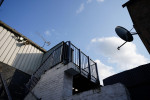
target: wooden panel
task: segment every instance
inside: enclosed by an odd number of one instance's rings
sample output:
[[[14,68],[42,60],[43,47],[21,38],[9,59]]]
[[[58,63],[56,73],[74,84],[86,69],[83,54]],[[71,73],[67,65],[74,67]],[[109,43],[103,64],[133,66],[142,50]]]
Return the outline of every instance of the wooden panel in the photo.
[[[9,61],[15,50],[17,41],[15,40],[13,41],[15,41],[11,48],[7,54],[7,55],[3,61],[3,62],[8,64]]]
[[[0,61],[2,61],[4,63],[14,67],[23,71],[24,72],[28,73],[29,74],[33,74],[34,71],[40,66],[43,55],[43,52],[34,46],[30,44],[26,45],[22,42],[20,42],[17,40],[16,39],[14,33],[12,33],[9,31],[0,26]]]
[[[11,34],[11,39],[12,37],[11,41],[10,42],[3,53],[0,58],[0,62],[1,61],[5,63],[7,62],[4,62],[5,58],[8,62],[9,57],[8,59],[9,55],[8,55],[10,50],[11,50],[14,43],[15,43],[15,39],[13,39],[13,37],[12,39],[13,34]],[[6,58],[6,57],[7,57],[8,58]]]
[[[9,59],[8,63],[7,64],[11,66],[13,66],[13,62],[15,61],[17,53],[18,53],[21,47],[21,45],[17,40],[15,44],[13,47],[15,48],[12,54]]]
[[[0,26],[0,35],[1,33],[3,29],[4,28]]]
[[[4,34],[5,36],[7,31],[8,30],[4,29],[0,32],[0,42],[1,40],[4,36]]]
[[[19,62],[21,55],[18,55],[22,53],[25,47],[25,45],[22,45],[19,50],[15,56],[15,58],[13,62],[12,66],[18,68],[16,66]]]
[[[39,55],[40,53],[38,62],[37,66],[40,66],[42,62],[43,54],[44,53],[40,51]]]
[[[1,48],[0,48],[0,58],[4,52],[11,41],[12,39],[10,32],[6,33],[10,35],[7,38],[1,39],[4,40],[4,43],[3,44],[1,44]],[[1,43],[2,43],[2,42]]]
[[[6,35],[3,36],[0,40],[0,51],[2,47],[9,36],[10,34],[9,30],[6,34]],[[5,31],[1,32],[3,33]],[[5,34],[6,33],[4,33],[4,34]]]
[[[39,57],[40,53],[39,55],[40,52],[39,49],[37,49],[36,54],[33,56],[35,56],[34,61],[34,63],[32,67],[34,71],[40,66],[37,65]]]
[[[36,64],[35,63],[37,59],[37,57],[38,49],[36,49],[33,55],[33,58],[31,68],[32,66],[33,70]]]
[[[29,73],[32,73],[32,70],[31,69],[34,63],[34,56],[35,58],[34,54],[36,53],[37,49],[38,48],[33,47],[33,50],[31,54],[29,55],[31,55],[31,59],[28,63],[28,68],[25,70]]]
[[[37,64],[34,69],[35,70],[40,67],[40,65],[42,61],[43,54],[39,49],[39,52],[37,56],[38,56],[37,63],[35,64]]]
[[[16,66],[15,67],[19,69],[21,68],[19,67],[23,67],[19,65],[21,65],[24,58],[24,55],[28,49],[29,45],[25,45],[25,47],[22,53],[18,53],[19,56],[20,54],[20,57]]]
[[[28,66],[25,66],[25,63],[28,63],[28,60],[26,60],[31,58],[28,58],[30,53],[31,47],[33,46],[29,45],[28,46],[28,47],[26,51],[24,51],[26,52],[22,54],[23,56],[23,58],[19,67],[20,67],[21,70],[24,70],[25,68],[26,67]]]
[[[24,67],[25,65],[24,70],[27,71],[28,71],[28,67],[30,70],[30,63],[33,63],[31,62],[32,58],[32,53],[33,53],[35,48],[32,46],[31,45],[31,49],[29,53],[28,52],[28,56],[26,62],[28,63],[24,63]]]

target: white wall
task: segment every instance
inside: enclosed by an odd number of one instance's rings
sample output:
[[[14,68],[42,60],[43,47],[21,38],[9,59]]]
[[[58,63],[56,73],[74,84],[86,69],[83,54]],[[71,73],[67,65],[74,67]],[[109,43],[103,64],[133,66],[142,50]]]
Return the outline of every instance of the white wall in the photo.
[[[70,72],[70,74],[66,73],[70,68],[74,68],[76,66],[72,63],[70,63],[66,65],[60,64],[57,65],[43,74],[41,77],[41,78],[35,87],[33,88],[32,93],[34,93],[37,97],[42,99],[43,100],[130,100],[129,96],[126,89],[123,85],[118,83],[118,84],[111,85],[102,87],[101,89],[99,88],[87,91],[74,95],[72,95],[72,94],[73,77]],[[35,100],[35,97],[30,93],[26,96],[25,100]]]
[[[72,95],[72,88],[73,76],[69,74],[69,75],[64,72],[66,70],[69,68],[71,68],[69,67],[75,64],[69,63],[69,64],[64,66],[64,65],[60,63],[61,64],[56,65],[56,66],[49,70],[43,75],[42,74],[41,78],[37,84],[33,89],[32,91],[37,97],[42,99],[43,100],[63,100],[64,98]],[[26,96],[25,100],[35,100],[35,97],[30,93]]]
[[[100,88],[102,89],[95,89],[83,92],[69,97],[64,100],[130,100],[130,98],[127,90],[126,89],[122,84],[118,83],[117,84],[105,86],[103,87]]]
[[[0,62],[2,62],[11,66],[12,66],[29,74],[32,74],[39,66],[41,62],[43,54],[43,52],[34,46],[30,44],[26,45],[25,46],[22,42],[18,42],[15,35],[13,34],[15,33],[13,33],[1,26],[0,27]]]

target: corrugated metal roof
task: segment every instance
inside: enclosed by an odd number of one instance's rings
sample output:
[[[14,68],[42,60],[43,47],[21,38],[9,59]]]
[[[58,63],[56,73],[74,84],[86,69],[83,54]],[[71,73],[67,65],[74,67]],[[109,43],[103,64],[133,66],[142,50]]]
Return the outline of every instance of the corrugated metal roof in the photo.
[[[0,26],[2,26],[14,34],[18,36],[20,36],[27,40],[28,40],[29,43],[40,50],[45,53],[47,51],[43,48],[42,48],[31,40],[26,37],[14,29],[12,28],[8,25],[1,21],[0,22]]]

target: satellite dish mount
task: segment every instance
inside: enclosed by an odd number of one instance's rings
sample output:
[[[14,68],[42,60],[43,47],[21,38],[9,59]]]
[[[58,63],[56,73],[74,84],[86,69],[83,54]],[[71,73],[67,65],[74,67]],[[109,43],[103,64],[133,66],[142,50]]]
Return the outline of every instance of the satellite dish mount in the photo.
[[[133,28],[129,31],[123,27],[119,26],[118,25],[115,29],[116,33],[119,37],[125,41],[122,45],[121,45],[116,49],[120,50],[121,47],[128,42],[132,42],[133,40],[133,35],[134,35],[138,34],[135,32],[131,32],[131,31]]]

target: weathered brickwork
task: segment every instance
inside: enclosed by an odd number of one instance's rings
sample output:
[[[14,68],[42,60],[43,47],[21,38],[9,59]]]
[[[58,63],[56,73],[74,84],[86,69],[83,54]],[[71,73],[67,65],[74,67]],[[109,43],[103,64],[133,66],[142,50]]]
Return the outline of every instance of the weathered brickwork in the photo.
[[[75,66],[73,63],[69,63],[68,65],[59,64],[46,72],[44,75],[42,75],[40,80],[36,86],[34,87],[32,91],[37,97],[42,99],[43,100],[130,100],[128,97],[127,91],[123,85],[118,83],[119,84],[117,84],[110,86],[109,85],[104,87],[95,89],[96,90],[91,90],[80,93],[81,94],[72,95],[72,91],[73,77],[72,75],[65,72],[66,70],[71,68]],[[29,93],[25,99],[26,100],[36,100],[34,96],[30,93]]]
[[[64,66],[63,64],[60,64],[49,70],[43,75],[42,75],[40,80],[37,85],[36,85],[32,91],[38,98],[42,98],[42,100],[61,100],[66,97],[72,95],[72,82],[73,76],[64,72],[66,70],[71,67],[68,66],[72,66],[72,63],[68,63],[70,64]],[[33,97],[33,100],[34,100],[34,97],[30,94],[24,99],[27,100],[31,100]]]

